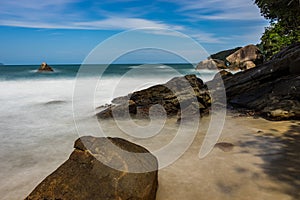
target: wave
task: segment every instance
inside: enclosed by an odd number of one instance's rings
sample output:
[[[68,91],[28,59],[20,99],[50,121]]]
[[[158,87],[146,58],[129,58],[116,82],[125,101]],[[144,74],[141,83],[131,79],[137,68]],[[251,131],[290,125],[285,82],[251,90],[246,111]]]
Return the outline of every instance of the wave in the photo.
[[[94,135],[98,134],[89,130],[89,127],[96,126],[89,121],[98,110],[95,109],[102,105],[109,103],[113,98],[126,95],[134,91],[149,87],[156,84],[164,83],[173,78],[173,74],[167,74],[160,76],[154,74],[153,76],[115,76],[100,78],[86,76],[82,78],[58,78],[54,76],[40,79],[16,79],[8,81],[0,81],[0,125],[1,129],[0,134],[1,139],[0,144],[1,149],[0,154],[1,162],[0,167],[3,172],[1,178],[7,183],[9,195],[19,195],[19,192],[14,192],[15,188],[23,188],[31,183],[30,187],[33,187],[41,180],[33,179],[38,172],[42,176],[50,173],[66,159],[73,149],[72,144],[79,135],[76,128],[81,125],[87,129],[85,134]],[[79,114],[80,125],[74,123],[74,113]],[[90,88],[93,93],[92,99],[87,99],[86,93]],[[110,129],[109,123],[107,129],[107,134],[117,134],[116,130]],[[41,162],[48,168],[42,167],[43,171],[41,169]],[[175,127],[173,122],[171,128]],[[80,88],[84,90],[76,90]]]
[[[159,66],[153,65],[140,65],[136,66],[136,65],[134,66],[130,66],[127,68],[134,69],[168,69],[172,68],[172,67],[165,65],[157,65]]]
[[[40,73],[48,74],[49,75],[54,74],[58,74],[63,72],[63,70],[54,68],[51,68],[54,70],[51,72],[39,72]],[[28,70],[27,72],[32,74],[33,73],[38,73],[38,71],[38,69],[34,69],[32,70]]]

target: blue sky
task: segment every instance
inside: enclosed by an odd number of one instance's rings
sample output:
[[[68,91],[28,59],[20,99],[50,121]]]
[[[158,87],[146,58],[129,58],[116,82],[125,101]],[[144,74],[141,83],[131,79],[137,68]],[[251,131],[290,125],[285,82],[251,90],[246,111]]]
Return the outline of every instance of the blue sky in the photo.
[[[261,35],[268,23],[260,14],[258,9],[252,0],[176,0],[158,0],[154,1],[140,0],[99,0],[95,1],[87,0],[53,0],[49,1],[35,0],[1,0],[0,5],[0,29],[1,33],[0,42],[0,62],[7,64],[38,64],[44,61],[55,64],[62,63],[81,63],[91,50],[101,42],[118,33],[132,29],[147,27],[151,27],[174,30],[186,34],[201,44],[210,54],[226,49],[258,42]],[[167,57],[159,60],[169,62]],[[107,52],[114,51],[112,46]]]

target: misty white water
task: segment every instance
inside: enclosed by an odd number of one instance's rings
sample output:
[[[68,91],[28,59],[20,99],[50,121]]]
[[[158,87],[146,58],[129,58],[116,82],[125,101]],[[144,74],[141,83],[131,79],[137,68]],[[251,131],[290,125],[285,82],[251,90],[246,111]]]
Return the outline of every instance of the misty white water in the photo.
[[[37,79],[16,79],[0,81],[0,138],[0,200],[15,200],[24,198],[47,176],[66,160],[72,151],[74,141],[80,136],[94,134],[88,131],[84,133],[78,133],[73,119],[73,93],[76,79],[74,77],[46,78]],[[259,129],[267,133],[276,127],[281,127],[280,132],[287,131],[289,126],[293,126],[295,122],[277,123],[263,120],[226,118],[226,123],[219,141],[232,142],[235,146],[233,152],[224,152],[216,148],[204,159],[200,160],[198,154],[210,120],[208,116],[201,120],[197,135],[192,145],[181,158],[169,166],[159,171],[159,189],[157,195],[157,200],[178,199],[196,200],[201,199],[280,199],[294,199],[286,192],[294,188],[286,183],[274,179],[264,171],[264,166],[268,166],[263,158],[259,155],[271,149],[273,153],[280,155],[282,146],[275,144],[273,140],[261,140],[254,135]],[[112,76],[103,78],[95,91],[95,101],[90,110],[80,110],[81,116],[81,124],[87,127],[93,126],[88,119],[93,118],[98,106],[109,103],[113,97],[125,95],[133,91],[168,81],[174,75],[162,76],[126,77],[121,80],[119,76]],[[156,136],[149,139],[134,138],[120,130],[113,121],[107,121],[100,124],[107,136],[114,136],[123,137],[142,145],[153,151],[163,147],[171,141],[179,129],[175,119],[169,119],[165,124],[162,130]],[[137,125],[146,126],[149,121],[136,120]],[[85,96],[78,95],[80,103],[85,104]],[[81,81],[90,83],[91,78],[87,77]],[[247,142],[260,145],[241,145]]]
[[[82,135],[86,135],[95,134],[87,132],[78,134],[73,116],[73,96],[75,84],[77,80],[73,77],[51,77],[51,75],[46,75],[50,77],[34,79],[30,78],[20,79],[4,80],[0,81],[0,138],[0,156],[1,160],[0,165],[0,199],[22,199],[40,182],[42,177],[44,177],[56,169],[62,162],[66,160],[73,149],[73,144],[76,138]],[[167,81],[174,76],[171,74],[167,76],[145,76],[137,78],[131,77],[110,76],[102,78],[95,90],[95,96],[93,110],[80,110],[82,122],[86,127],[92,126],[86,119],[92,118],[97,111],[97,107],[110,102],[115,97],[126,95],[136,90],[148,87],[155,84],[168,82]],[[81,83],[89,82],[96,77],[87,77],[81,80]],[[120,134],[112,131],[108,131],[107,136]],[[85,95],[79,98],[81,103],[85,104]]]

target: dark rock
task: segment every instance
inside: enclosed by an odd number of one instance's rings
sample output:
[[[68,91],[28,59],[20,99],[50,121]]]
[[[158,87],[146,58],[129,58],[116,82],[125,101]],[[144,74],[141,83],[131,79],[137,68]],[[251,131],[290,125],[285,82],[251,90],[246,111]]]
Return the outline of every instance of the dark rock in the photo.
[[[228,152],[233,150],[234,146],[232,143],[225,142],[221,142],[216,144],[215,143],[215,147],[219,148],[220,149],[225,152]]]
[[[97,114],[97,117],[101,119],[111,118],[112,116],[116,117],[126,117],[133,116],[141,118],[145,117],[149,117],[149,111],[151,110],[153,115],[157,117],[164,116],[176,116],[180,110],[184,109],[193,103],[197,103],[199,112],[202,113],[208,112],[211,102],[210,95],[208,91],[207,86],[202,81],[194,75],[187,75],[183,77],[177,77],[172,79],[165,84],[161,85],[156,85],[144,90],[138,91],[128,95],[127,98],[125,97],[118,98],[118,102],[123,104],[113,106]],[[119,110],[118,114],[115,116],[113,111],[118,108]],[[130,104],[123,102],[126,102],[126,99],[129,99]],[[122,116],[121,113],[129,113]],[[132,106],[130,109],[130,105]],[[162,107],[164,111],[161,109]]]
[[[257,46],[253,45],[248,45],[244,47],[243,47],[227,57],[226,56],[226,60],[230,63],[231,68],[237,68],[237,67],[243,70],[249,69],[254,67],[257,65],[262,63],[263,61],[263,56],[261,52]]]
[[[257,133],[260,134],[265,133],[263,131],[259,130],[258,129]]]
[[[47,63],[43,62],[38,70],[38,72],[53,72],[54,71]]]
[[[300,69],[299,65],[300,61],[300,57],[297,59],[293,61],[295,62],[290,63],[289,70],[291,74],[300,74]]]
[[[224,79],[224,84],[226,89],[227,101],[231,106],[252,109],[259,113],[263,116],[275,120],[291,119],[293,118],[300,119],[300,73],[297,69],[300,65],[300,42],[287,48],[275,55],[269,62],[243,72],[239,72],[232,76]]]
[[[89,136],[83,136],[75,142],[75,149],[71,154],[69,159],[50,175],[43,180],[31,193],[25,200],[55,199],[66,200],[118,200],[122,199],[143,200],[155,200],[158,183],[158,166],[157,159],[144,148],[120,138],[97,138]],[[117,170],[111,166],[116,167],[122,170]],[[132,173],[134,171],[141,173]]]
[[[270,60],[271,61],[281,59],[287,56],[292,53],[296,50],[299,49],[299,42],[297,43],[292,44],[285,48],[281,51],[274,55],[272,57]]]

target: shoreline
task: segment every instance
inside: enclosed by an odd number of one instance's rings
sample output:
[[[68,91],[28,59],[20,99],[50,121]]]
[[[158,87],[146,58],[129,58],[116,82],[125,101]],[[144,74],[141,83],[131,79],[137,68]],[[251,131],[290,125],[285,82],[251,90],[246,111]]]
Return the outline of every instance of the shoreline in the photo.
[[[234,146],[233,151],[225,152],[220,149],[215,147],[208,156],[201,160],[197,157],[202,140],[202,136],[198,134],[192,145],[184,155],[173,164],[159,171],[159,181],[160,185],[157,195],[157,200],[180,199],[189,199],[194,200],[204,197],[207,199],[267,199],[273,200],[292,199],[299,199],[299,194],[298,189],[300,185],[299,175],[300,171],[297,167],[300,163],[299,159],[300,155],[300,147],[295,144],[292,146],[285,145],[292,142],[290,138],[299,138],[300,126],[300,121],[295,120],[281,121],[268,121],[262,118],[255,119],[251,117],[236,117],[230,113],[226,117],[225,127],[218,142],[232,143]],[[291,151],[295,154],[290,155]]]
[[[186,199],[195,200],[203,196],[210,199],[244,199],[249,195],[248,199],[270,199],[274,200],[289,199],[298,199],[297,189],[300,181],[292,176],[300,171],[294,168],[300,164],[296,157],[286,157],[288,152],[289,147],[284,145],[291,137],[299,137],[300,127],[300,122],[296,120],[280,121],[279,122],[269,121],[261,118],[255,119],[252,117],[238,117],[229,111],[226,117],[225,126],[218,142],[226,142],[234,144],[233,151],[225,152],[218,148],[214,148],[207,157],[201,160],[198,157],[199,150],[204,136],[205,127],[207,127],[209,121],[209,117],[204,117],[202,121],[203,125],[200,129],[195,139],[192,144],[182,157],[168,167],[159,170],[159,188],[157,194],[157,200],[180,199]],[[36,160],[35,167],[24,170],[20,165],[18,173],[6,180],[2,179],[0,193],[5,194],[2,198],[11,200],[25,198],[35,186],[67,159],[72,149],[72,143],[77,136],[73,134],[66,136],[65,140],[60,140],[55,148],[57,152],[54,151],[50,163],[48,159]],[[112,129],[112,124],[107,123],[105,128]],[[143,141],[131,141],[144,146]],[[160,140],[170,141],[167,137],[160,137]],[[290,159],[289,162],[279,162],[283,159]],[[293,152],[299,155],[300,149],[297,147],[299,151]],[[175,122],[175,119],[171,119],[170,123]],[[116,133],[112,136],[117,136],[121,133]],[[282,179],[282,176],[287,176],[287,179]],[[62,144],[69,144],[68,148]],[[153,145],[154,149],[160,146]],[[59,152],[64,152],[64,154],[56,154]],[[290,171],[291,168],[296,171]],[[292,185],[290,181],[294,181]]]

